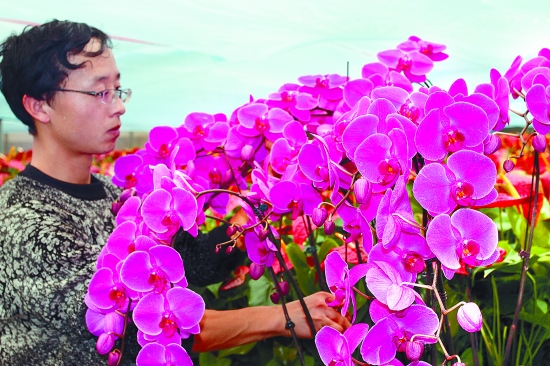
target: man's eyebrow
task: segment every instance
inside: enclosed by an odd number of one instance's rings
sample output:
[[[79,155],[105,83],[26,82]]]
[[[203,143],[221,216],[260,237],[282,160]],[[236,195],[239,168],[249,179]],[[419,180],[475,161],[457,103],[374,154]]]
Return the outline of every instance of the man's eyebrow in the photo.
[[[105,75],[103,76],[99,76],[95,78],[94,77],[93,84],[96,84],[104,81],[110,78],[110,77]],[[120,80],[120,73],[117,73],[116,78],[117,81]]]

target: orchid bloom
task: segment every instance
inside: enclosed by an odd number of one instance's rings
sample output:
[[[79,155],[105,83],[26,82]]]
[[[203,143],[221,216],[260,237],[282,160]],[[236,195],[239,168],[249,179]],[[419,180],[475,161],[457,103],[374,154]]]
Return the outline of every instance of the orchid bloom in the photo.
[[[351,299],[351,303],[353,306],[353,315],[352,322],[355,322],[356,312],[356,306],[355,297],[352,288],[361,278],[365,276],[369,268],[368,268],[367,264],[359,264],[349,269],[347,264],[341,257],[339,253],[335,252],[330,252],[325,261],[325,272],[327,285],[336,298],[330,303],[327,304],[330,306],[341,306],[341,313],[344,317],[348,309]]]

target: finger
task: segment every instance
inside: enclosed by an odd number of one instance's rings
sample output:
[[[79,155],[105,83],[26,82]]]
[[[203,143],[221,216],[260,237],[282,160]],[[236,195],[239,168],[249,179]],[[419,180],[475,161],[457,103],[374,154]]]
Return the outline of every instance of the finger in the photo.
[[[330,308],[328,308],[326,312],[327,317],[334,323],[338,324],[339,326],[345,330],[351,326],[351,324],[349,320],[341,315],[339,312],[334,309]]]

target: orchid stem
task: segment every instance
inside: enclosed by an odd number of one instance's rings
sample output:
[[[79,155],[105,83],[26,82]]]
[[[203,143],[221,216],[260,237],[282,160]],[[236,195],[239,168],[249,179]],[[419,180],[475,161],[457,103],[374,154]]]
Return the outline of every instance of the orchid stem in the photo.
[[[524,117],[525,116],[527,112],[523,113],[518,112],[511,108],[509,108],[509,111],[521,117]]]
[[[270,227],[268,227],[269,231],[269,240],[276,246],[277,250],[275,254],[284,272],[287,276],[298,297],[298,299],[302,307],[312,334],[312,336],[315,336],[316,332],[313,320],[305,302],[304,297],[299,287],[287,266],[281,254],[281,249],[279,241],[275,239]],[[266,219],[261,211],[251,202],[249,198],[239,193],[223,189],[212,189],[208,190],[202,191],[197,194],[196,199],[202,195],[212,193],[225,193],[237,196],[247,204],[253,211],[260,222],[259,224]],[[272,204],[266,201],[265,203]]]
[[[533,240],[534,228],[537,215],[540,171],[538,151],[534,151],[534,169],[532,175],[531,197],[533,201],[533,204],[529,229],[529,234],[525,243],[524,250],[520,251],[520,255],[523,259],[523,264],[519,287],[518,299],[513,320],[507,340],[503,364],[505,366],[509,364],[513,343],[519,319],[519,314],[522,307],[523,298],[528,268],[529,270],[530,253]],[[533,184],[534,186],[534,199],[533,196]]]
[[[289,315],[286,305],[283,293],[278,285],[278,280],[276,276],[272,267],[269,267],[269,273],[275,286],[276,291],[279,295],[281,303],[285,317],[286,323],[286,329],[289,329],[296,345],[302,366],[305,366],[305,362],[301,347],[295,331],[295,325],[292,321]]]
[[[124,325],[121,340],[120,356],[117,362],[117,366],[119,365],[124,353],[125,343],[125,339],[128,322],[128,313],[130,312],[132,301],[132,299],[129,299],[128,304],[127,310],[124,316]]]
[[[302,219],[308,235],[308,242],[311,249],[312,247],[312,255],[314,260],[314,264],[318,275],[318,279],[321,290],[328,292],[328,288],[326,284],[325,279],[320,267],[320,263],[317,251],[317,248],[314,236],[310,217],[306,215],[302,215]]]
[[[362,297],[368,300],[374,300],[374,297],[372,297],[368,295],[365,294],[354,286],[352,288],[354,292],[355,292],[361,296]]]
[[[316,332],[313,320],[305,302],[304,297],[297,283],[292,274],[286,265],[285,261],[281,254],[281,249],[280,242],[276,240],[269,226],[269,240],[276,246],[277,250],[275,254],[284,272],[287,276],[298,297],[298,299],[301,305],[305,315],[313,337],[316,333]],[[230,193],[238,196],[252,209],[254,213],[260,221],[264,220],[263,213],[257,208],[256,208],[248,198],[242,195],[239,195],[234,192],[229,191]]]
[[[222,218],[216,217],[211,215],[205,214],[205,217],[208,218],[213,219],[213,220],[221,222],[226,224],[230,225],[232,224],[228,221]]]

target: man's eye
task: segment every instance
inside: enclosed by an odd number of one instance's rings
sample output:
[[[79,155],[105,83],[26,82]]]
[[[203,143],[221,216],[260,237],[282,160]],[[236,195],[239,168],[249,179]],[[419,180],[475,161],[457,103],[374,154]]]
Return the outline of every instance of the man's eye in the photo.
[[[101,99],[103,99],[104,98],[107,91],[105,90],[106,91],[97,92],[96,95],[98,97]]]

